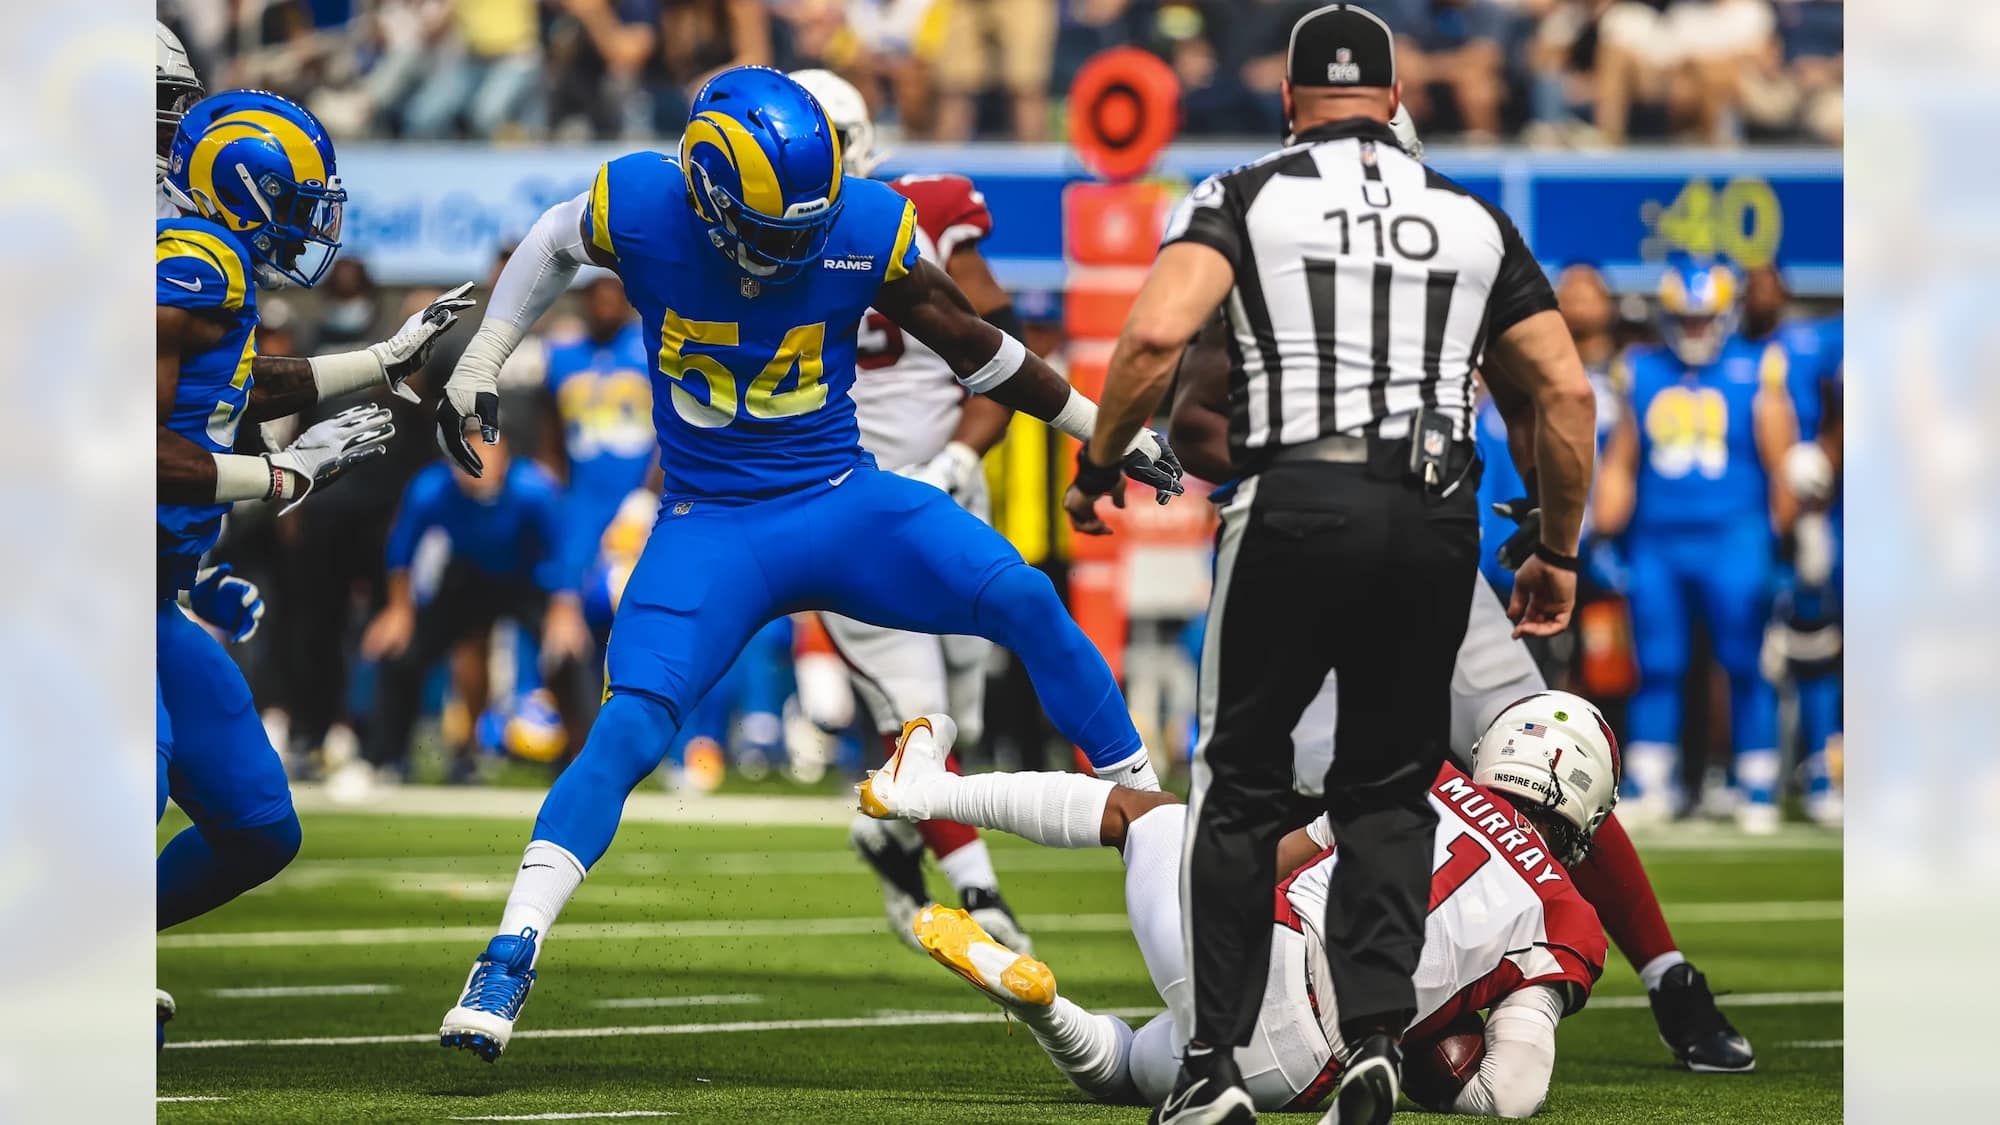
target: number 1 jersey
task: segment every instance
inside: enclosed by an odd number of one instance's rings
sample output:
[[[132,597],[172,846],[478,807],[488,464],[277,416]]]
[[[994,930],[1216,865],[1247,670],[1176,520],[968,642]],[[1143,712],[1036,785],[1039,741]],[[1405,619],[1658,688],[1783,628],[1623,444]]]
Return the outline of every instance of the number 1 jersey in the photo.
[[[1475,784],[1453,764],[1444,764],[1428,796],[1438,818],[1424,948],[1414,977],[1418,1010],[1406,1040],[1417,1041],[1466,1011],[1483,1011],[1508,994],[1531,984],[1550,984],[1565,993],[1566,1014],[1581,1008],[1603,967],[1608,945],[1598,917],[1534,827],[1501,797]],[[1329,1020],[1328,1035],[1337,1032],[1337,1014],[1322,942],[1317,935],[1327,908],[1329,881],[1339,855],[1335,846],[1297,870],[1279,886],[1277,922],[1313,933],[1310,950],[1316,1009]],[[1309,828],[1316,842],[1328,841],[1324,816]]]
[[[655,352],[653,418],[659,439],[665,496],[758,499],[834,479],[871,458],[861,448],[853,401],[857,326],[882,285],[907,275],[918,257],[915,208],[885,184],[847,177],[840,189],[840,209],[820,261],[783,285],[766,284],[741,271],[715,248],[692,206],[679,161],[659,153],[641,152],[602,165],[590,190],[585,232],[598,250],[611,258]]]

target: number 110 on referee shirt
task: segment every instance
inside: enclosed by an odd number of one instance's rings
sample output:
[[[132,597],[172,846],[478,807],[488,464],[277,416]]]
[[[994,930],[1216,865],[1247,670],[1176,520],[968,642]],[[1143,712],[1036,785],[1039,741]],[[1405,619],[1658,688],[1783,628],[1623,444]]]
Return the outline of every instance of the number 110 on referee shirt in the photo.
[[[1340,255],[1347,256],[1354,254],[1354,237],[1358,230],[1365,253],[1371,236],[1374,257],[1387,258],[1392,250],[1396,256],[1415,262],[1429,261],[1438,254],[1440,243],[1437,228],[1429,219],[1416,215],[1403,215],[1388,219],[1382,211],[1367,211],[1351,218],[1347,208],[1325,212],[1324,219],[1338,227],[1340,241]]]

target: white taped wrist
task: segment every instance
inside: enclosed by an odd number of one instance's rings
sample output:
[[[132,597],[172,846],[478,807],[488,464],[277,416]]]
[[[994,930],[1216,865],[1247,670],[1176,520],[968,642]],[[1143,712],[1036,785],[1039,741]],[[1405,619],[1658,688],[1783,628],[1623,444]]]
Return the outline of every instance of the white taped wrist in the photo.
[[[496,390],[501,369],[525,336],[523,330],[511,322],[497,319],[488,319],[482,323],[462,354],[450,380],[454,383],[471,383],[474,390]]]
[[[262,456],[230,454],[212,454],[216,469],[215,503],[233,503],[242,501],[265,500],[273,497],[281,469],[276,469]]]
[[[983,394],[1006,382],[1019,372],[1027,357],[1025,346],[1010,335],[1003,333],[1001,343],[994,356],[980,368],[971,374],[959,377],[959,382],[970,392]]]
[[[1050,427],[1088,444],[1091,440],[1098,411],[1097,404],[1071,387],[1069,396],[1061,410],[1049,420]]]
[[[371,351],[363,349],[353,351],[310,357],[308,362],[312,370],[319,401],[324,402],[339,396],[385,384],[386,376],[382,363]]]

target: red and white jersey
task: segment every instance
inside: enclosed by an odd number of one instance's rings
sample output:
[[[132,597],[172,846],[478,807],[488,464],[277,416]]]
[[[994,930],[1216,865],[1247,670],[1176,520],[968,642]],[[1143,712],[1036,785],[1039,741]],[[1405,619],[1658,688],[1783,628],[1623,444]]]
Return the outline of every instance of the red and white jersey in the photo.
[[[1531,984],[1550,984],[1566,995],[1569,1013],[1581,1007],[1604,965],[1608,945],[1599,919],[1532,825],[1503,798],[1475,784],[1455,765],[1446,763],[1428,795],[1438,817],[1424,949],[1415,976],[1417,1014],[1407,1037],[1417,1041],[1466,1011],[1484,1011],[1507,994]],[[1275,920],[1308,933],[1313,1006],[1332,1040],[1338,1033],[1332,986],[1319,933],[1327,909],[1328,881],[1337,861],[1337,842],[1280,883]],[[1327,823],[1324,816],[1309,829],[1315,841],[1327,842]]]
[[[881,468],[893,470],[930,460],[945,447],[957,425],[966,394],[941,356],[871,308],[858,330],[857,359],[859,375],[852,387],[862,442]],[[993,222],[981,192],[963,175],[904,175],[889,185],[916,205],[916,239],[922,257],[942,268],[956,249],[987,237]]]

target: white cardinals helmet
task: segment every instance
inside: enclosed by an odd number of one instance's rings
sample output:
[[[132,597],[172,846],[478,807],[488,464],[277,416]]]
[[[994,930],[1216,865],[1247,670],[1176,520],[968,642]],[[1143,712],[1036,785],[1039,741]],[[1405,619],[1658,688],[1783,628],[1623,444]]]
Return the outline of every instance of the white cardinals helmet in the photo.
[[[789,77],[802,86],[821,104],[839,136],[847,174],[867,178],[888,154],[876,149],[876,132],[866,101],[856,87],[829,70],[815,68],[790,72]]]
[[[1590,839],[1615,806],[1622,777],[1622,764],[1616,739],[1600,711],[1587,700],[1565,691],[1542,691],[1518,701],[1500,712],[1481,737],[1472,755],[1471,780],[1510,799],[1522,813],[1541,814],[1537,820],[1557,830],[1545,833],[1565,864],[1577,862],[1587,854]]]
[[[156,20],[156,180],[164,180],[168,170],[167,156],[177,127],[186,110],[203,97],[204,91],[183,44],[164,23]]]

